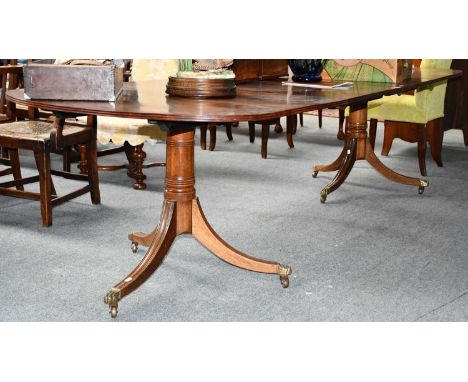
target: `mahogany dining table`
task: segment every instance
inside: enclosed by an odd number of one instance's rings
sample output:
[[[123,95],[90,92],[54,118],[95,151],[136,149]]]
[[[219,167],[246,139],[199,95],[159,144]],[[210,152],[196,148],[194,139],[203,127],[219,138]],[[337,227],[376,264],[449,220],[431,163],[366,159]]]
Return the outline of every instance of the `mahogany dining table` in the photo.
[[[327,108],[350,106],[349,119],[342,152],[334,162],[328,165],[315,165],[314,176],[320,171],[337,171],[336,175],[321,191],[321,201],[325,202],[326,197],[343,183],[353,167],[355,161],[364,159],[381,174],[394,181],[418,187],[420,194],[428,184],[426,180],[402,175],[386,167],[375,155],[367,136],[367,102],[388,95],[399,94],[423,87],[430,87],[438,81],[461,77],[462,72],[453,70],[415,69],[410,80],[400,83],[355,82],[349,87],[330,89],[320,89],[282,85],[281,81],[255,81],[237,85],[237,95],[232,98],[217,98],[203,99],[169,96],[165,93],[167,81],[146,81],[125,83],[121,95],[115,102],[85,101],[67,101],[26,99],[21,88],[7,92],[7,99],[12,102],[53,112],[63,125],[65,118],[83,115],[146,119],[159,125],[167,131],[165,189],[160,221],[150,233],[133,232],[128,235],[134,247],[140,245],[148,247],[146,254],[135,268],[105,295],[104,302],[109,305],[111,316],[116,318],[119,301],[143,284],[160,265],[176,237],[182,234],[191,234],[216,256],[230,264],[247,270],[279,275],[283,287],[288,287],[291,267],[272,261],[257,259],[241,252],[225,242],[210,225],[202,210],[195,188],[194,153],[194,141],[195,127],[207,124],[219,124],[232,122],[255,121],[267,123],[281,117],[287,117],[287,135],[293,134],[295,117],[300,113]]]

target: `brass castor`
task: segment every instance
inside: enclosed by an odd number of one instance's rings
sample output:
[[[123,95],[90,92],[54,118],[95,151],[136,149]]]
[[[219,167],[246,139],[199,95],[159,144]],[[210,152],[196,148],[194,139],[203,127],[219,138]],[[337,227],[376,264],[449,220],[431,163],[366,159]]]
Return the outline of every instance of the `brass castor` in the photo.
[[[109,311],[112,318],[116,318],[116,317],[118,313],[118,301],[121,299],[120,290],[116,288],[111,288],[111,289],[106,295],[104,298],[104,303],[108,305],[109,307]]]
[[[424,193],[425,187],[423,186],[419,186],[418,190],[418,194],[421,195]]]
[[[281,284],[283,288],[288,288],[289,284],[289,277],[287,276],[280,276],[280,278]]]
[[[322,204],[326,202],[327,196],[328,195],[321,195],[320,197],[320,201]]]
[[[112,318],[116,318],[116,317],[118,313],[118,311],[117,306],[112,306],[110,309],[110,314]]]
[[[134,253],[136,253],[138,249],[138,243],[134,242],[132,242],[131,245],[131,251]]]
[[[312,174],[312,177],[315,178],[317,177],[318,173],[318,171],[314,170]]]

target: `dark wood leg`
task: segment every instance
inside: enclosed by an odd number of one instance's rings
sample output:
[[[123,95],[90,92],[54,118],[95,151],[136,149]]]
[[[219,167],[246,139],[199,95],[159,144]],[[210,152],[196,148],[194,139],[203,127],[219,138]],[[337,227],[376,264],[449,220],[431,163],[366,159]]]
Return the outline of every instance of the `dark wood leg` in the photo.
[[[303,127],[304,124],[303,119],[303,113],[300,113],[299,116],[299,122],[301,127]]]
[[[94,118],[93,128],[90,131],[89,139],[86,146],[85,158],[87,162],[86,167],[87,167],[88,181],[90,188],[90,192],[91,200],[93,204],[100,204],[100,193],[98,172],[97,153],[97,140],[96,136],[97,130],[97,118]],[[81,161],[84,159],[82,157]]]
[[[439,118],[428,122],[426,126],[427,126],[427,138],[429,142],[431,149],[431,154],[433,159],[439,167],[443,167],[442,156],[441,156],[443,141],[443,137],[444,133],[442,123],[442,119]]]
[[[24,186],[20,182],[22,178],[20,164],[18,149],[10,149],[9,152],[11,166],[14,179],[15,180],[19,182],[16,185],[16,189],[24,191]]]
[[[261,155],[263,159],[266,159],[267,157],[267,149],[269,134],[270,125],[268,124],[262,124],[262,134],[261,151]]]
[[[249,139],[251,143],[254,143],[255,139],[255,123],[250,121],[248,122],[249,130]]]
[[[319,128],[322,128],[322,109],[318,109],[318,118]]]
[[[278,119],[275,124],[275,128],[274,129],[275,133],[277,133],[278,134],[283,132],[283,129],[281,125],[280,119]]]
[[[133,158],[133,154],[135,150],[135,146],[130,145],[126,140],[124,143],[124,149],[128,163],[127,172],[127,176],[131,178],[135,179],[136,168],[136,164]]]
[[[226,130],[226,134],[228,138],[229,141],[232,141],[233,139],[231,126],[233,125],[231,123],[227,123],[225,124]]]
[[[348,153],[348,145],[345,141],[342,151],[335,161],[327,165],[316,165],[313,167],[313,171],[312,175],[314,178],[317,177],[318,173],[321,172],[325,172],[336,171],[340,168],[342,163],[346,157]]]
[[[194,148],[194,127],[173,127],[168,133],[166,145],[166,154],[167,162],[163,208],[160,221],[156,229],[148,236],[137,232],[130,235],[131,240],[143,239],[145,244],[151,241],[150,245],[144,257],[136,267],[128,276],[113,287],[104,298],[104,302],[109,305],[112,317],[116,317],[118,310],[118,302],[145,282],[160,265],[177,235],[190,233],[215,255],[228,263],[251,271],[275,274],[280,276],[283,287],[288,287],[291,268],[275,262],[265,261],[251,257],[235,249],[221,239],[211,227],[203,213],[195,193]]]
[[[337,137],[339,140],[343,140],[345,135],[343,130],[343,126],[345,121],[345,108],[339,108],[339,125],[338,130]]]
[[[387,121],[385,121],[384,124],[384,136],[383,140],[382,147],[381,155],[386,156],[388,156],[390,150],[394,139],[395,138],[393,125],[389,126]]]
[[[418,134],[419,138],[417,142],[418,160],[419,164],[420,172],[422,176],[427,176],[426,163],[425,159],[426,155],[427,139],[426,129],[424,125],[419,125],[419,130]]]
[[[206,125],[202,125],[201,127],[200,125],[200,146],[202,150],[206,150],[206,139],[207,127]]]
[[[464,124],[462,129],[463,133],[464,142],[465,146],[468,146],[468,124]]]
[[[294,148],[293,139],[293,132],[295,127],[297,127],[297,115],[292,115],[294,116],[288,116],[287,119],[287,141],[290,148]]]
[[[88,170],[87,161],[87,149],[86,144],[77,144],[75,146],[80,155],[80,159],[78,165],[78,167],[80,174],[87,174]]]
[[[424,190],[424,188],[428,186],[428,182],[425,180],[417,178],[405,176],[394,171],[385,166],[378,158],[375,154],[368,142],[368,148],[366,154],[366,159],[369,164],[382,175],[388,179],[399,183],[407,185],[418,186],[420,195]]]
[[[320,199],[321,203],[325,203],[326,199],[329,194],[337,189],[345,181],[351,170],[356,160],[356,152],[357,140],[353,138],[350,141],[349,147],[346,151],[345,155],[335,176],[331,182],[321,190],[320,195]]]
[[[63,171],[67,172],[71,172],[71,147],[68,147],[63,149],[63,156],[62,161]]]
[[[375,146],[376,134],[377,125],[378,121],[377,119],[370,119],[369,134],[369,141],[372,148],[374,151]]]
[[[141,190],[146,189],[146,185],[144,181],[146,179],[146,175],[143,172],[143,163],[146,157],[146,153],[143,149],[144,144],[139,144],[141,145],[134,146],[134,150],[129,153],[130,158],[133,165],[130,166],[134,168],[133,178],[135,179],[135,183],[133,184],[133,188],[137,190]]]
[[[52,216],[51,193],[51,187],[50,160],[50,155],[48,151],[42,146],[40,150],[34,151],[34,155],[36,163],[37,168],[39,173],[40,195],[40,199],[41,213],[43,226],[47,227],[52,225]]]
[[[208,125],[208,127],[210,134],[210,139],[209,150],[212,151],[215,149],[216,143],[216,125]]]

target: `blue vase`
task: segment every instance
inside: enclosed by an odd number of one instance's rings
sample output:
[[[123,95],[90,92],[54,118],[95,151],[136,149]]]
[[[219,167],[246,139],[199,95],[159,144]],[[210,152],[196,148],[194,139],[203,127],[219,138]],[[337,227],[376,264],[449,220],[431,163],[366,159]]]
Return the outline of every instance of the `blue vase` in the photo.
[[[323,59],[289,59],[288,62],[289,66],[294,74],[292,78],[293,81],[302,82],[318,82],[322,80],[321,73],[323,69]]]

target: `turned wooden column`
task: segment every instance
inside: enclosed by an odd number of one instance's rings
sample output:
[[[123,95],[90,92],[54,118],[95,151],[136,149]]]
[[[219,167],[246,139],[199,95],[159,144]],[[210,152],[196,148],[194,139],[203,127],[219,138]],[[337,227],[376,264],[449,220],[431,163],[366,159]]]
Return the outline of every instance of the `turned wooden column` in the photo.
[[[366,149],[367,127],[367,104],[361,105],[352,105],[350,108],[350,112],[348,122],[349,123],[348,130],[346,134],[346,139],[356,139],[356,160],[366,159]]]
[[[192,229],[192,200],[195,199],[196,192],[194,187],[195,183],[194,164],[194,127],[184,127],[169,131],[167,135],[166,148],[166,166],[165,189],[164,195],[166,201],[171,201],[176,202],[176,210],[177,234],[184,233],[190,233]]]

